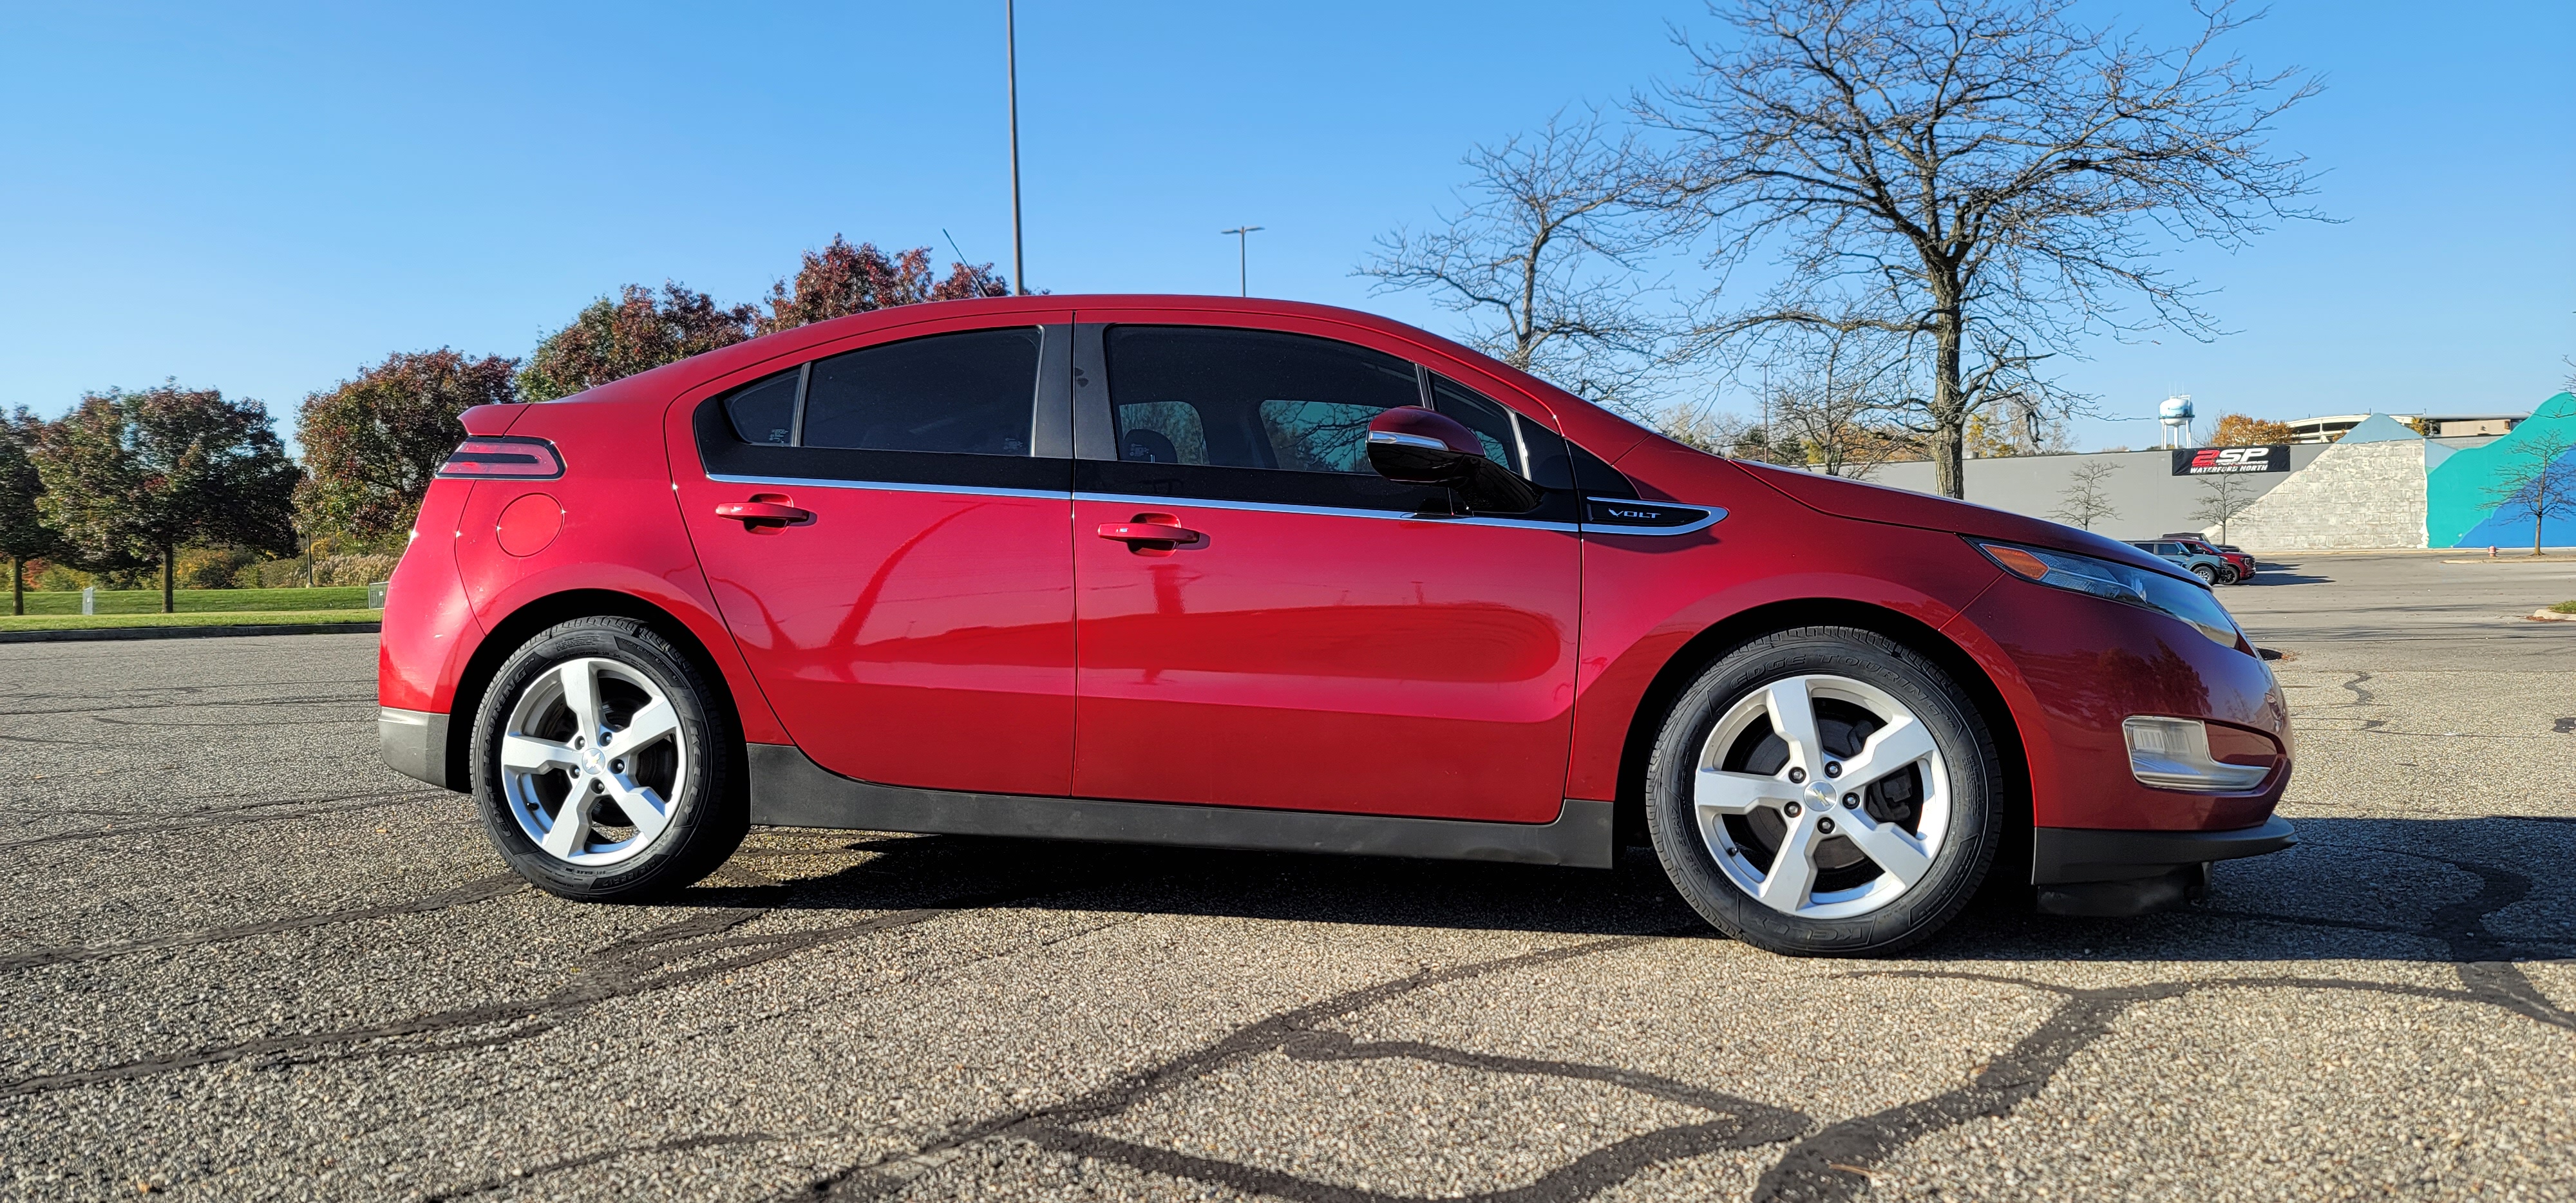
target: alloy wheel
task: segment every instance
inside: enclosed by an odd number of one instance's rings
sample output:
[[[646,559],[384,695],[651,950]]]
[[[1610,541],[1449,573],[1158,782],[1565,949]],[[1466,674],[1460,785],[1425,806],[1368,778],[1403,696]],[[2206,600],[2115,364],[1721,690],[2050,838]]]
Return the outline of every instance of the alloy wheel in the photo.
[[[662,688],[638,669],[608,658],[584,657],[563,661],[529,683],[514,704],[498,744],[505,806],[528,838],[554,859],[587,868],[616,864],[643,853],[670,824],[671,800],[682,796],[692,767],[681,735],[680,716]]]
[[[1746,694],[1722,714],[1703,745],[1693,785],[1693,807],[1706,848],[1730,881],[1766,907],[1799,918],[1834,919],[1870,913],[1896,900],[1929,873],[1951,825],[1949,768],[1927,725],[1883,689],[1846,677],[1816,673],[1777,680]]]

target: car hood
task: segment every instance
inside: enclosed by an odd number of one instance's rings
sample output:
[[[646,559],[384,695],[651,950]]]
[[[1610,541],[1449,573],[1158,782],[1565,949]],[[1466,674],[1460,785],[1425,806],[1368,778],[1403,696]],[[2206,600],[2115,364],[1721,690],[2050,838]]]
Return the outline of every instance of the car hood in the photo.
[[[1963,501],[1820,474],[1736,461],[1723,461],[1803,505],[1837,517],[1944,532],[2065,551],[2173,574],[2179,571],[2171,563],[2125,543],[2078,528]]]

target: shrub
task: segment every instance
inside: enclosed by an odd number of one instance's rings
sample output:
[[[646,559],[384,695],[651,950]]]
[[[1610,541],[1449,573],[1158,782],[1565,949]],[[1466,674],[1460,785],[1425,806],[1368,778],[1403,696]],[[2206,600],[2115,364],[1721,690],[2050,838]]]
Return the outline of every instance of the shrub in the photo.
[[[388,580],[400,557],[380,554],[352,554],[318,557],[314,562],[314,585],[319,586],[353,586]]]

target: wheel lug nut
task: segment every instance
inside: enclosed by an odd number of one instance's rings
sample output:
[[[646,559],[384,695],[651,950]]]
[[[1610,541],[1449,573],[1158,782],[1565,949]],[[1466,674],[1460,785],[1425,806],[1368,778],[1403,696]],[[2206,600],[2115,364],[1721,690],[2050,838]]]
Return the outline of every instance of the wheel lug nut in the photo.
[[[1860,804],[1860,795],[1854,793],[1843,796],[1842,804],[1847,809],[1857,809]]]
[[[1790,818],[1799,817],[1803,812],[1803,807],[1798,803],[1792,802],[1785,805],[1784,812]]]
[[[1818,826],[1818,831],[1822,834],[1831,834],[1835,829],[1835,823],[1831,818],[1820,819]]]
[[[625,771],[625,766],[624,762],[621,758],[612,761],[610,766],[612,771],[621,772]]]
[[[1829,762],[1824,767],[1825,775],[1830,778],[1838,778],[1842,772],[1842,765],[1838,762]]]
[[[580,749],[585,747],[584,737],[577,735],[573,742],[573,748]]]
[[[1803,783],[1807,777],[1805,769],[1794,767],[1789,770],[1788,779],[1793,783]]]
[[[608,745],[612,740],[613,736],[613,732],[603,731],[600,737],[599,742],[604,746]]]

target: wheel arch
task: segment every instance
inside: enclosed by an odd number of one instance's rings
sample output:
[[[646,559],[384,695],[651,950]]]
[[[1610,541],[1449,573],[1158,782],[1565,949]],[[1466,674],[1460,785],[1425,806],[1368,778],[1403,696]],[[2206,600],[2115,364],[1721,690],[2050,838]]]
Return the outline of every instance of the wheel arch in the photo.
[[[2028,864],[2033,818],[2029,767],[2019,728],[2001,691],[1965,648],[1918,619],[1888,608],[1841,598],[1807,598],[1773,601],[1721,619],[1683,645],[1657,672],[1632,713],[1621,754],[1614,815],[1614,839],[1619,847],[1645,843],[1645,778],[1658,733],[1673,704],[1705,668],[1736,648],[1765,635],[1801,627],[1842,626],[1877,633],[1933,661],[1969,692],[1992,737],[2007,780],[2006,842],[1998,849],[1997,864]]]
[[[742,744],[741,702],[735,698],[722,665],[685,622],[659,605],[636,595],[605,589],[571,589],[533,599],[491,625],[459,677],[453,701],[445,751],[447,781],[471,783],[469,756],[475,724],[484,696],[503,663],[535,634],[562,622],[585,617],[614,616],[637,620],[671,643],[708,682],[717,703],[725,708],[734,744]]]

